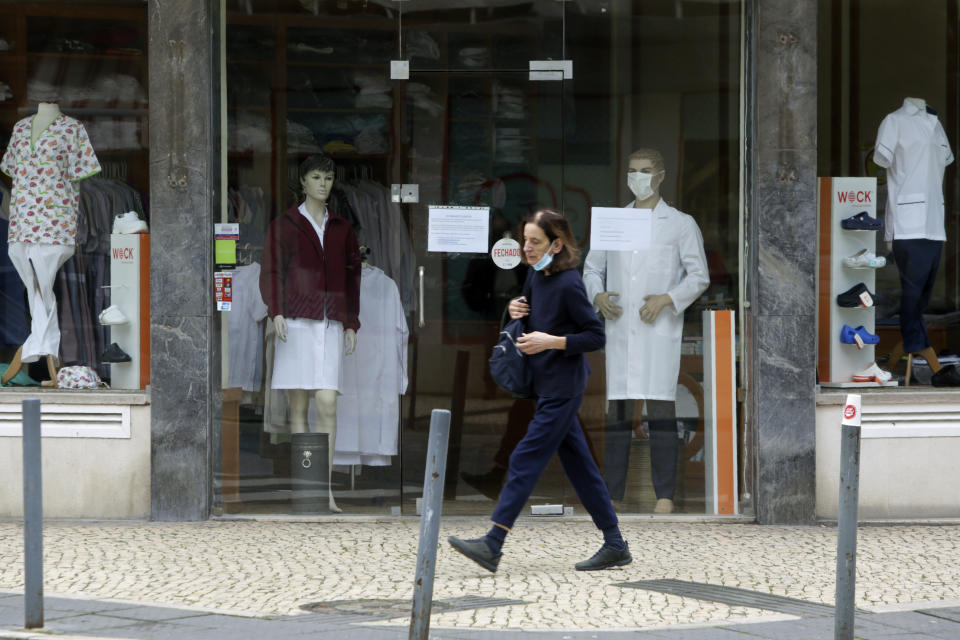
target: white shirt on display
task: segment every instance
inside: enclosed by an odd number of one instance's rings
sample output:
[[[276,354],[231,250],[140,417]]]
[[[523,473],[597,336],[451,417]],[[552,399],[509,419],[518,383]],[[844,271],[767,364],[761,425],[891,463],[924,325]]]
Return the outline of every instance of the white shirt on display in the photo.
[[[264,345],[261,337],[263,332],[261,322],[267,317],[267,306],[263,303],[259,288],[260,264],[255,261],[251,264],[238,266],[233,274],[233,303],[228,319],[228,351],[229,357],[228,388],[239,388],[245,391],[260,391],[263,379],[263,355]]]
[[[607,319],[605,323],[607,339],[605,352],[607,399],[640,399],[675,400],[680,363],[684,311],[709,287],[709,276],[701,233],[694,219],[667,204],[661,199],[653,210],[653,222],[650,248],[645,250],[612,252],[590,250],[586,258],[583,277],[589,300],[604,291],[618,292],[621,296],[614,301],[624,309],[622,315],[616,320]],[[670,295],[674,309],[667,305],[652,324],[642,321],[638,314],[646,295]]]
[[[408,383],[407,372],[408,328],[398,288],[395,282],[379,268],[367,266],[362,269],[359,319],[362,327],[355,352],[344,358],[340,394],[337,400],[337,435],[334,465],[361,464],[371,466],[391,465],[391,457],[398,454],[400,414],[400,396],[406,392]]]
[[[310,223],[318,236],[321,247],[323,249],[325,227],[327,222],[328,216],[324,215],[322,224],[318,224],[309,213],[306,207],[306,202],[299,204],[298,210]]]
[[[887,201],[884,240],[925,239],[945,241],[943,182],[944,168],[955,160],[946,135],[937,117],[920,108],[916,102],[907,97],[902,107],[886,116],[879,127],[874,155],[876,164],[887,169]]]

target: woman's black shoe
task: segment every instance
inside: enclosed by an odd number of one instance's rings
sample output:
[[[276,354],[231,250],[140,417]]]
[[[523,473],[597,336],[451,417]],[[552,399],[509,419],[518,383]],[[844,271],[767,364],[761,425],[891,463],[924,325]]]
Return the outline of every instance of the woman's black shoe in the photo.
[[[589,559],[575,564],[575,569],[579,571],[586,571],[601,570],[613,567],[626,565],[632,562],[632,557],[627,546],[622,550],[618,550],[605,544]]]
[[[456,550],[472,560],[490,572],[496,572],[502,553],[494,553],[487,544],[483,538],[468,540],[460,539],[451,535],[448,539],[449,544]]]
[[[960,386],[960,372],[958,372],[955,365],[950,364],[942,367],[935,373],[931,377],[931,382],[934,387],[955,387]]]

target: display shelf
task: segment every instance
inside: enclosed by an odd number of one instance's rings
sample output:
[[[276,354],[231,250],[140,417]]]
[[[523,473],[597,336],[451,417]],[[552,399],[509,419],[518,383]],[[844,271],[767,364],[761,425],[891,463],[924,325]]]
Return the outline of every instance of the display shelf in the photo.
[[[26,51],[26,56],[35,58],[74,59],[107,60],[116,61],[121,60],[135,62],[142,64],[146,62],[146,57],[145,53],[139,53],[126,55],[120,54],[101,54],[83,53]]]
[[[890,388],[899,386],[899,382],[896,380],[892,380],[883,384],[875,382],[821,382],[819,386],[826,388]]]
[[[145,106],[120,106],[98,105],[86,105],[80,106],[75,103],[61,103],[59,105],[62,112],[69,116],[76,117],[80,119],[84,116],[91,116],[106,115],[120,117],[145,117],[149,115],[149,109]],[[18,111],[24,115],[35,113],[36,109],[29,107],[19,107]]]
[[[317,67],[361,69],[369,69],[384,70],[385,65],[382,63],[339,62],[287,60],[287,66]]]
[[[324,113],[347,114],[356,113],[379,114],[388,115],[392,113],[392,109],[380,108],[326,108],[318,107],[314,108],[310,107],[288,107],[287,113]]]
[[[819,223],[820,259],[818,283],[818,379],[821,384],[845,384],[852,381],[853,374],[866,368],[875,362],[875,345],[865,344],[862,349],[853,344],[841,343],[840,334],[843,326],[857,327],[862,326],[872,334],[876,334],[875,323],[876,300],[870,307],[841,307],[837,302],[838,295],[862,282],[875,295],[875,269],[852,269],[843,265],[843,259],[863,249],[875,251],[877,231],[842,229],[842,220],[864,211],[876,218],[876,178],[820,178],[819,202],[820,218]],[[848,197],[850,193],[863,195],[850,202]]]

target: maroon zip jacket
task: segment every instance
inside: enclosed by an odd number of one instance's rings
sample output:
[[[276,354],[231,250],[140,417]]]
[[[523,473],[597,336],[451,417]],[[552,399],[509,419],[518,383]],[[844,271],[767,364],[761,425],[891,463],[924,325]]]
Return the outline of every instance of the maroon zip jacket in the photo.
[[[287,318],[304,318],[321,320],[326,317],[341,322],[345,329],[359,330],[359,298],[361,275],[361,261],[358,244],[351,224],[328,207],[328,214],[322,247],[312,224],[294,206],[283,213],[269,225],[259,283],[261,293],[271,318],[281,315]]]

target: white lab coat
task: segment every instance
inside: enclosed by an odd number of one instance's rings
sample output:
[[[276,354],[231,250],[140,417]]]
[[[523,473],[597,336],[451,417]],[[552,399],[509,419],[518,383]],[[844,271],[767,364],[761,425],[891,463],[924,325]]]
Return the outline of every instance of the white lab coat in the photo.
[[[400,396],[406,392],[408,382],[407,371],[408,329],[397,284],[379,268],[367,266],[362,269],[359,320],[361,325],[355,351],[344,359],[341,389],[337,401],[337,432],[334,465],[360,464],[374,466],[391,465],[391,456],[397,455],[400,418]]]
[[[610,291],[621,294],[613,300],[623,308],[623,314],[616,320],[606,319],[606,375],[607,399],[638,399],[675,400],[680,361],[684,311],[709,287],[709,276],[701,233],[694,219],[667,204],[661,199],[653,210],[651,246],[648,250],[619,252],[591,251],[587,255],[583,276],[588,296],[591,302],[599,292]],[[646,295],[664,293],[670,296],[675,308],[665,307],[652,325],[642,321],[638,314]]]

